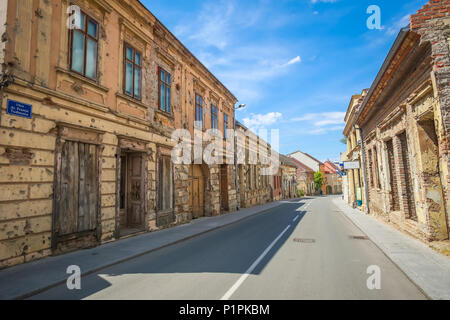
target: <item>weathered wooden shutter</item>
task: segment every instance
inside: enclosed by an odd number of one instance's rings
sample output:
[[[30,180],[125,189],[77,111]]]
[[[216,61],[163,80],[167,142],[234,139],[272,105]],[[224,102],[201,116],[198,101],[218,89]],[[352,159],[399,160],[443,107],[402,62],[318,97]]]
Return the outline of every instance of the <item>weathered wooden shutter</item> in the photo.
[[[97,157],[97,151],[95,145],[78,142],[66,141],[63,146],[61,156],[61,181],[60,190],[61,194],[59,203],[58,218],[58,226],[57,230],[59,235],[67,235],[79,232],[94,230],[97,225],[98,180]]]
[[[175,221],[175,217],[173,209],[173,173],[171,159],[169,156],[160,156],[158,163],[158,203],[157,226],[165,226],[170,224]]]

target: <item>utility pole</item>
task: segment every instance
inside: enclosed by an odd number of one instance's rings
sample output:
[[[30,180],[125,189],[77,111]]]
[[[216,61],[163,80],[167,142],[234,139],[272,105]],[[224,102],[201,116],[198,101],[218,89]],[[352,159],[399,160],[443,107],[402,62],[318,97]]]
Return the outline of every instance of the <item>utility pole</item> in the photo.
[[[359,131],[360,141],[359,141],[361,157],[361,161],[363,176],[364,186],[364,190],[366,206],[366,214],[370,214],[369,202],[368,193],[367,177],[365,161],[365,155],[363,141],[363,136],[361,128],[359,126],[353,125],[354,128]]]

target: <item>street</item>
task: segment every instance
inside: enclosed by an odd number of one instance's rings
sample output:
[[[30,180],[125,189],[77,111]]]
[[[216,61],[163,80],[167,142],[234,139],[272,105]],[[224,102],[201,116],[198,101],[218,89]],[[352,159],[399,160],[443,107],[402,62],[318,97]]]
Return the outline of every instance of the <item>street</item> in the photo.
[[[419,289],[393,264],[375,244],[365,238],[363,233],[345,217],[333,203],[331,197],[311,197],[300,200],[287,200],[280,206],[219,229],[99,271],[81,278],[81,290],[69,290],[65,284],[49,289],[29,299],[120,299],[171,300],[176,299],[199,300],[217,300],[221,299],[240,300],[364,299],[426,299]],[[367,280],[370,276],[366,270],[371,266],[378,266],[381,271],[381,289],[368,290]]]

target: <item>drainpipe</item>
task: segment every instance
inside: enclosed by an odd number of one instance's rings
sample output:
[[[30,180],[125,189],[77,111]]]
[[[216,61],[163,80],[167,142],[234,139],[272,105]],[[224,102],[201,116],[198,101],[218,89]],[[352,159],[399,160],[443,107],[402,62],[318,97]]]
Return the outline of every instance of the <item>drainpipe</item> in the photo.
[[[234,113],[234,155],[235,175],[235,179],[236,199],[236,209],[239,210],[240,203],[239,194],[238,175],[237,155],[237,139],[236,122],[236,118]]]
[[[363,176],[364,185],[366,208],[366,214],[370,214],[369,202],[368,191],[367,179],[365,161],[365,155],[363,141],[363,136],[361,128],[358,125],[358,128],[355,124],[353,125],[354,129],[358,130],[360,134],[360,142],[359,142],[361,153],[361,161]]]

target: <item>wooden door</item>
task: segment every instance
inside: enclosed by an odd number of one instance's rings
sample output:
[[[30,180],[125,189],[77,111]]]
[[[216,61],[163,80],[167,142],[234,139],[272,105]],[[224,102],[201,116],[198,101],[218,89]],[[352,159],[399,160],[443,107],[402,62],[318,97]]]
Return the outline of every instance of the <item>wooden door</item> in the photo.
[[[127,228],[127,207],[128,209],[127,200],[128,195],[127,188],[128,183],[127,166],[127,156],[123,154],[120,158],[120,175],[119,198],[120,196],[119,203],[119,208],[120,228]]]
[[[98,177],[97,154],[96,146],[79,142],[66,141],[62,147],[61,158],[61,180],[59,189],[60,191],[57,215],[57,225],[56,230],[57,234],[61,236],[74,234],[82,232],[95,230],[97,226],[97,222],[98,184]]]
[[[220,192],[221,206],[222,210],[227,211],[229,210],[228,199],[228,178],[227,165],[222,165],[220,169]]]
[[[127,218],[129,227],[139,227],[143,226],[144,222],[143,215],[143,203],[144,199],[143,194],[142,156],[141,154],[130,154],[128,157],[128,186],[127,190],[128,214]]]
[[[191,185],[191,195],[192,203],[193,217],[198,219],[201,215],[200,196],[199,183],[199,179],[198,177],[191,179],[192,184]]]
[[[192,209],[193,218],[199,218],[204,216],[204,191],[205,183],[203,173],[200,166],[194,165],[190,170],[190,183],[189,187],[190,195],[190,205]]]

